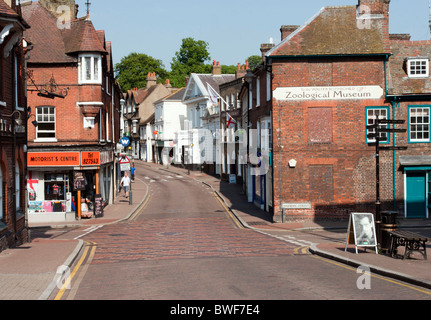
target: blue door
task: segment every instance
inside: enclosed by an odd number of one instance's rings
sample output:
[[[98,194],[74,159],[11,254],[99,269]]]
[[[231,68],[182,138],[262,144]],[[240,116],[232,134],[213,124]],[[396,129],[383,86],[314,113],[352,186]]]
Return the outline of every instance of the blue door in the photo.
[[[417,173],[407,173],[407,180],[406,184],[407,190],[406,204],[407,206],[407,218],[426,218],[427,212],[427,206],[426,183],[426,172],[419,172]]]

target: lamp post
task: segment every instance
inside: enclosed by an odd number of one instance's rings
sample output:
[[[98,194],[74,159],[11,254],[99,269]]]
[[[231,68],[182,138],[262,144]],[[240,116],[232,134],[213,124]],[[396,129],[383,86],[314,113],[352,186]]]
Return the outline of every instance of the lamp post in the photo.
[[[251,178],[250,161],[249,162],[250,157],[249,152],[250,154],[250,129],[251,125],[250,120],[250,110],[252,106],[252,85],[255,78],[255,76],[251,70],[247,69],[246,75],[244,76],[244,80],[247,86],[248,101],[247,122],[247,176],[246,174],[247,180],[247,193],[249,202],[253,202],[253,195],[250,196],[250,187],[252,184]]]

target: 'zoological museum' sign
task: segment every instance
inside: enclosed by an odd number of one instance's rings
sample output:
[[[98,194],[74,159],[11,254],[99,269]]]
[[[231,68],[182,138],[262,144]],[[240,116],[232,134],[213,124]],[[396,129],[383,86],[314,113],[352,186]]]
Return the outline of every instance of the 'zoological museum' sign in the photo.
[[[285,87],[277,88],[273,93],[274,98],[279,101],[295,101],[318,100],[338,100],[379,99],[384,95],[384,90],[379,86],[341,86],[339,87]]]

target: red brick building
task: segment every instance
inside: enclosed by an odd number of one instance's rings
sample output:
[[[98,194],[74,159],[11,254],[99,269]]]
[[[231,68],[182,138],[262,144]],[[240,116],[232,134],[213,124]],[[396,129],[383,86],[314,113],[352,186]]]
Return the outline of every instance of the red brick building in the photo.
[[[268,67],[272,69],[272,86],[273,164],[274,220],[278,222],[299,219],[346,219],[349,212],[374,212],[376,199],[375,149],[368,145],[366,124],[372,124],[378,115],[389,117],[391,103],[386,97],[388,78],[388,63],[391,53],[388,26],[390,0],[359,0],[358,6],[325,7],[301,27],[292,30],[287,27],[282,28],[284,40],[265,54]],[[382,155],[382,183],[384,208],[393,209],[392,188],[392,175],[390,154]]]
[[[28,232],[26,220],[25,184],[26,168],[25,148],[26,144],[26,130],[27,104],[25,88],[25,42],[22,37],[23,32],[30,27],[21,15],[21,10],[16,1],[6,0],[0,0],[0,251],[19,245],[28,241]]]
[[[105,40],[104,31],[96,31],[88,14],[82,18],[77,18],[77,7],[74,0],[62,2],[62,10],[57,10],[56,1],[43,0],[39,2],[31,2],[23,6],[23,16],[35,27],[25,33],[25,37],[34,47],[28,61],[28,99],[32,109],[32,114],[29,120],[28,143],[28,166],[29,218],[31,222],[47,221],[60,221],[90,216],[92,205],[96,196],[101,197],[106,204],[112,203],[115,196],[117,173],[115,153],[117,143],[119,139],[119,114],[121,91],[113,76],[113,66],[111,48],[111,43]]]
[[[406,124],[402,127],[407,128],[407,132],[388,136],[389,145],[408,146],[406,151],[388,151],[386,157],[386,178],[383,182],[387,190],[385,197],[392,200],[400,216],[407,218],[429,218],[430,191],[431,153],[430,136],[431,88],[430,73],[431,41],[411,41],[409,35],[391,35],[391,57],[388,65],[387,98],[390,103],[388,114],[392,119],[403,119]]]

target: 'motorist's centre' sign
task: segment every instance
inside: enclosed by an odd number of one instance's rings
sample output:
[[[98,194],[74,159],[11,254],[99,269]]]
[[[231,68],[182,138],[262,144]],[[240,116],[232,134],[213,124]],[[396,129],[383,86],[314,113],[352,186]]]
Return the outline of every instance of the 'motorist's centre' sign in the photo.
[[[28,153],[27,159],[29,167],[39,167],[60,166],[79,166],[80,162],[80,152],[65,152],[63,153]]]
[[[274,98],[279,101],[324,100],[340,100],[373,99],[380,99],[384,94],[383,89],[379,86],[342,86],[340,87],[287,87],[277,88],[273,93]]]
[[[28,167],[58,167],[89,166],[97,166],[101,165],[101,152],[86,152],[57,152],[35,153],[28,153],[27,157],[27,161]],[[102,154],[104,163],[109,162],[109,155]]]

